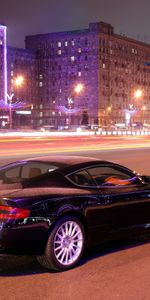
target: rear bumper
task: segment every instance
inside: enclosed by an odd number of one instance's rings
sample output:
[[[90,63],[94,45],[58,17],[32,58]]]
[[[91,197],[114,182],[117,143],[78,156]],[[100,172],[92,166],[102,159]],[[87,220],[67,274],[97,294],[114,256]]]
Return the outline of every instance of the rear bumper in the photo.
[[[29,225],[20,225],[14,226],[14,224],[9,224],[1,223],[0,226],[0,253],[11,254],[39,254],[43,253],[45,248],[48,236],[49,228],[49,227],[46,223],[41,221],[41,222],[34,224],[33,223]]]

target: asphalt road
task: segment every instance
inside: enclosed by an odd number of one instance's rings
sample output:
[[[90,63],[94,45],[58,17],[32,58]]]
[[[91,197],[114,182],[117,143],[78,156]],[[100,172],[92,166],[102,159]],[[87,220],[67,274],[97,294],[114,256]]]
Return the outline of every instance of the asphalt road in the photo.
[[[75,269],[62,273],[51,273],[41,267],[36,261],[34,257],[0,256],[0,300],[18,300],[22,299],[49,300],[68,300],[72,299],[107,300],[150,300],[150,244],[142,243],[140,241],[126,241],[112,245],[99,246],[93,249],[86,251],[80,265]],[[60,144],[60,150],[49,151],[52,149],[47,149],[47,142],[38,141],[40,150],[46,148],[45,155],[56,153],[83,155],[93,156],[105,159],[113,160],[121,163],[144,174],[150,174],[149,166],[150,152],[148,141],[140,140],[122,140],[112,141],[110,139],[98,141],[94,141],[98,149],[91,150],[87,142],[86,149],[76,150],[74,145],[67,145],[64,140],[65,145]],[[35,150],[38,148],[31,143],[30,147],[19,141],[4,142],[0,146],[0,153],[6,152],[0,156],[0,164],[21,158],[37,155]],[[82,141],[76,141],[76,147],[82,145]],[[61,150],[67,147],[66,152]],[[28,154],[24,151],[28,148]],[[139,143],[143,147],[138,147]],[[69,147],[72,149],[69,153]]]

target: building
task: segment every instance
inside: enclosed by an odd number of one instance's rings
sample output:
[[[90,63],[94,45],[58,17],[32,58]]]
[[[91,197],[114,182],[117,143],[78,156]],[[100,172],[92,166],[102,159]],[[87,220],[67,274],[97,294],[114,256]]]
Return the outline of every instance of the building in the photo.
[[[88,29],[56,33],[45,34],[25,37],[26,49],[37,51],[37,55],[39,64],[38,92],[39,96],[38,100],[39,110],[39,124],[63,125],[67,123],[70,115],[70,123],[77,125],[82,124],[83,112],[87,112],[89,124],[98,124],[101,126],[110,126],[119,123],[141,122],[150,123],[149,115],[150,105],[150,69],[148,65],[150,61],[150,45],[121,35],[115,34],[113,27],[109,24],[102,22],[89,24]],[[67,115],[67,111],[63,110],[63,107],[67,107],[69,97],[73,99],[73,106],[72,113]],[[79,83],[84,84],[84,89],[82,93],[77,96],[74,92],[74,86]],[[141,98],[135,95],[138,90],[142,91]]]
[[[112,25],[102,22],[90,23],[87,29],[63,32],[33,35],[25,37],[25,49],[8,48],[8,89],[11,90],[11,80],[21,72],[25,78],[25,84],[24,89],[14,93],[19,98],[24,99],[27,103],[31,105],[32,111],[30,117],[32,127],[38,128],[44,125],[49,125],[53,128],[60,128],[65,126],[94,125],[98,125],[104,127],[110,127],[117,123],[123,123],[129,126],[134,123],[139,124],[150,124],[150,45],[115,33]],[[79,92],[76,92],[76,87],[80,85],[84,88]]]
[[[7,29],[5,25],[0,25],[0,99],[2,98],[6,104],[7,101],[7,40],[6,42]]]
[[[16,104],[15,109],[13,109],[13,127],[21,127],[19,126],[25,127],[27,126],[34,127],[33,121],[34,119],[34,113],[33,106],[38,100],[38,92],[36,86],[36,79],[38,71],[37,66],[35,53],[32,51],[24,49],[8,47],[7,62],[8,76],[7,74],[8,80],[8,86],[7,84],[8,95],[12,95],[12,106]],[[22,76],[23,82],[20,87],[15,84],[15,80],[18,76]]]

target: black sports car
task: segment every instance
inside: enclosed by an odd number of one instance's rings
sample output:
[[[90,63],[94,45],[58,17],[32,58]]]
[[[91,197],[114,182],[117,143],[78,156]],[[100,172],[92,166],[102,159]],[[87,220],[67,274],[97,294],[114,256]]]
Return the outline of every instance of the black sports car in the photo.
[[[28,254],[32,253],[36,254],[41,264],[50,269],[65,270],[75,266],[81,258],[84,248],[93,245],[103,242],[130,235],[142,234],[150,232],[150,176],[139,176],[127,168],[112,162],[98,160],[93,158],[73,156],[51,156],[31,159],[16,162],[0,168],[0,249],[2,253]]]

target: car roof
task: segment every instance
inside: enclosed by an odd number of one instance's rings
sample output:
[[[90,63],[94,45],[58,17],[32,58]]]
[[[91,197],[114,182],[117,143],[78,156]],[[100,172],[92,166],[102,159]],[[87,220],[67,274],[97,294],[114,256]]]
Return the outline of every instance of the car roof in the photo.
[[[24,160],[27,161],[34,161],[50,163],[59,163],[63,165],[69,166],[82,163],[93,162],[102,161],[97,159],[96,159],[92,157],[75,156],[67,156],[53,155],[51,156],[47,156],[35,157]]]

